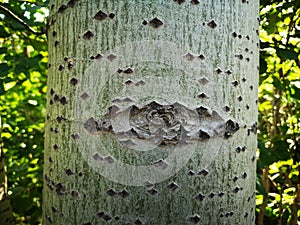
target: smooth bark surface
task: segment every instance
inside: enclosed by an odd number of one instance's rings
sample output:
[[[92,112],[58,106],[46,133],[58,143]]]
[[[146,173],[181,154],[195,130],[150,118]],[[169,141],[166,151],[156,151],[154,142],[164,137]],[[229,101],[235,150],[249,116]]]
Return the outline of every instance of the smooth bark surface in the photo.
[[[50,12],[48,33],[49,41],[49,65],[45,157],[45,175],[43,215],[44,224],[246,224],[254,224],[255,210],[255,185],[258,65],[258,1],[219,0],[215,1],[139,1],[128,0],[120,1],[57,1],[50,1]]]

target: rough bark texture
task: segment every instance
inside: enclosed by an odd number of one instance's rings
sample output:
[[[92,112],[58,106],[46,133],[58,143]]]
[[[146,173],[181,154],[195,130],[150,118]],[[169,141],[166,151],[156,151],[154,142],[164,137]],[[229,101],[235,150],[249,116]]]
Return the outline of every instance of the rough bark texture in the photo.
[[[7,180],[5,163],[3,155],[3,145],[1,135],[1,130],[2,132],[1,125],[1,117],[0,120],[0,224],[3,225],[13,224],[12,210],[11,207],[10,202],[7,191],[8,191],[7,186]]]
[[[202,1],[149,1],[135,0],[113,1],[109,0],[97,1],[65,1],[57,0],[50,3],[51,11],[49,19],[49,71],[45,155],[46,159],[43,214],[44,224],[229,224],[254,224],[255,208],[255,172],[258,66],[258,1],[234,0]]]

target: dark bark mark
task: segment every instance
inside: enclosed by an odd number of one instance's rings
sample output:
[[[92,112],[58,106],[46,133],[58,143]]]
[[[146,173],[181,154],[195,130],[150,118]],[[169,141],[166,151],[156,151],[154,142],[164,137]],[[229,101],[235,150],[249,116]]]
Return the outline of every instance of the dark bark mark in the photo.
[[[205,199],[205,195],[203,195],[199,193],[195,198],[195,199],[199,201],[203,201]]]
[[[175,2],[179,4],[180,5],[186,1],[184,0],[172,0]]]
[[[74,86],[76,86],[78,83],[79,82],[77,78],[71,78],[70,80],[70,84]]]
[[[64,66],[63,65],[59,65],[58,71],[59,70],[60,71],[64,70]]]
[[[85,91],[80,97],[84,100],[88,99],[90,97]]]
[[[63,106],[64,105],[68,104],[68,100],[67,97],[63,96],[60,100],[60,102]]]
[[[70,176],[74,174],[74,172],[70,169],[66,169],[65,172],[68,176]]]
[[[54,144],[53,147],[53,148],[56,152],[59,148],[57,144]]]
[[[80,138],[79,134],[75,133],[70,136],[75,140],[79,139]]]
[[[213,29],[217,27],[217,25],[215,21],[213,20],[212,20],[206,24],[208,25],[208,26]]]
[[[118,195],[119,196],[123,198],[125,198],[129,196],[129,192],[128,191],[124,189],[124,190],[121,191],[117,193]]]
[[[197,97],[201,99],[209,99],[209,97],[204,93],[202,93],[197,96]]]
[[[229,112],[230,110],[231,109],[227,106],[224,106],[223,109],[225,112]]]
[[[191,0],[191,3],[194,5],[198,5],[200,2],[197,0]]]
[[[58,10],[58,13],[64,13],[68,7],[66,6],[68,5],[61,5]]]
[[[219,68],[218,68],[215,70],[217,74],[221,74],[222,72],[223,71]]]
[[[233,73],[229,70],[227,70],[226,69],[225,74],[230,75]]]
[[[93,18],[97,20],[101,21],[105,20],[108,16],[106,13],[100,10],[100,11],[96,13],[96,14]]]
[[[175,182],[172,182],[168,184],[167,187],[167,188],[173,190],[171,191],[175,191],[178,187],[179,189],[179,185]]]
[[[151,195],[155,195],[158,194],[158,191],[154,188],[152,188],[146,191]]]
[[[205,85],[209,83],[209,80],[207,78],[203,77],[199,79],[199,83],[203,85]]]
[[[207,176],[209,172],[207,170],[203,169],[196,174],[201,175],[203,175],[205,178]]]
[[[243,100],[242,96],[240,96],[236,99],[239,101],[242,101]]]
[[[112,62],[113,61],[117,58],[117,56],[113,54],[111,54],[107,56],[107,59]]]
[[[67,6],[72,8],[76,6],[79,1],[80,0],[70,0],[67,4]]]
[[[232,81],[231,84],[235,87],[237,87],[239,84],[239,82],[235,80],[236,81]]]
[[[163,22],[159,19],[156,17],[152,19],[149,23],[149,25],[155,28],[158,28],[163,25]]]
[[[190,216],[188,219],[189,222],[196,224],[199,222],[200,222],[201,219],[199,215],[195,214],[197,215]]]
[[[83,34],[83,38],[87,40],[91,40],[94,36],[94,33],[90,31],[88,31]]]
[[[54,47],[57,47],[59,45],[59,41],[55,41],[54,43]]]
[[[225,132],[224,137],[227,138],[231,137],[233,134],[239,130],[239,125],[238,123],[231,120],[228,120],[225,125]]]
[[[197,57],[200,58],[202,60],[206,59],[205,58],[205,56],[201,54]]]

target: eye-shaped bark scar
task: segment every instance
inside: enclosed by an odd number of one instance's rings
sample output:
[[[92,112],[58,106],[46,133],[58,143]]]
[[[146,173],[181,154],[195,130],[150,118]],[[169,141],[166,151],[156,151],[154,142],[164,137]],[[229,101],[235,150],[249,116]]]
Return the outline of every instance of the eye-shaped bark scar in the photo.
[[[203,142],[215,137],[221,137],[226,139],[234,135],[239,129],[239,124],[231,119],[225,121],[217,111],[201,106],[194,109],[191,109],[177,102],[173,104],[165,105],[153,101],[146,105],[140,107],[132,104],[125,108],[119,105],[115,104],[108,108],[108,113],[99,119],[89,118],[84,124],[84,128],[91,134],[98,134],[102,132],[108,132],[116,135],[120,143],[131,149],[144,147],[146,149],[156,146],[162,147],[165,146],[174,146],[180,144],[188,144],[197,141]],[[121,99],[118,103],[122,103]]]

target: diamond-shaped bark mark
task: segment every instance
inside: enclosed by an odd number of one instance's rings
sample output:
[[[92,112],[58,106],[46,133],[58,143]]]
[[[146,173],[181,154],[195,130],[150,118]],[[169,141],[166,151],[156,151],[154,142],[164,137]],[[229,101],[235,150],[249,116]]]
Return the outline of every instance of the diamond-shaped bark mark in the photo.
[[[128,80],[123,83],[128,86],[133,86],[134,84],[135,83],[131,80]]]
[[[77,85],[79,81],[77,80],[79,79],[73,78],[71,79],[70,80],[70,84],[75,86],[76,85]]]
[[[84,100],[88,99],[90,97],[85,91],[80,97]]]
[[[233,73],[229,70],[227,70],[224,72],[228,75],[232,74]]]
[[[179,4],[179,5],[185,2],[185,0],[172,0],[175,2]]]
[[[227,138],[231,137],[233,134],[239,130],[239,125],[238,123],[233,121],[230,119],[226,122],[225,127],[225,132],[224,137]]]
[[[97,12],[93,18],[100,21],[105,20],[108,16],[106,13],[100,10],[101,11]]]
[[[225,106],[222,108],[225,112],[229,112],[230,110],[231,109],[227,106]]]
[[[98,53],[95,57],[94,55],[94,59],[99,60],[103,58],[103,56],[102,55]]]
[[[108,189],[110,190],[106,191],[106,194],[112,197],[115,196],[119,195],[118,194],[114,189]]]
[[[71,196],[75,198],[80,198],[80,193],[78,191],[74,190],[71,192]]]
[[[123,73],[128,74],[132,74],[134,72],[132,68],[128,67],[130,68],[128,68],[124,70],[122,70]]]
[[[111,164],[115,162],[115,159],[111,156],[106,156],[105,158],[104,156],[104,161],[105,161]]]
[[[194,5],[198,5],[200,2],[197,0],[191,0],[191,3]]]
[[[204,60],[205,58],[206,57],[202,54],[201,53],[198,57],[199,59]]]
[[[137,219],[134,224],[137,225],[142,225],[144,223],[139,219]]]
[[[76,6],[79,1],[80,0],[70,0],[67,4],[68,7],[72,7],[72,9],[75,5]]]
[[[125,189],[119,192],[118,193],[119,196],[123,198],[125,198],[129,196],[129,192]]]
[[[206,77],[202,77],[199,79],[199,83],[203,85],[205,85],[209,83],[209,81]]]
[[[154,188],[152,188],[146,191],[151,195],[155,195],[158,194],[158,191]]]
[[[95,153],[92,157],[95,161],[99,161],[104,159],[103,158],[99,153]]]
[[[202,93],[198,95],[198,98],[203,99],[208,99],[209,97],[204,93]]]
[[[95,216],[99,218],[101,218],[106,214],[104,212],[100,212],[95,215]]]
[[[80,138],[79,134],[75,133],[70,136],[75,140],[79,139]]]
[[[187,173],[189,176],[194,176],[195,174],[196,173],[192,170],[188,170],[190,171]]]
[[[63,96],[60,100],[60,102],[63,106],[64,105],[68,104],[68,100],[67,97]]]
[[[141,80],[139,81],[134,85],[137,86],[143,86],[147,83],[145,81]]]
[[[188,218],[188,221],[192,223],[197,224],[199,222],[200,222],[201,219],[199,215],[197,214],[195,215],[193,215]]]
[[[168,188],[172,190],[173,191],[175,191],[178,187],[179,189],[179,186],[176,182],[172,182],[168,184],[167,187]]]
[[[111,54],[107,56],[107,59],[112,62],[113,61],[117,58],[117,56],[113,54]]]
[[[169,165],[167,162],[162,159],[159,160],[152,163],[154,164],[151,164],[160,169],[166,169]]]
[[[149,23],[149,25],[155,28],[158,28],[163,25],[163,22],[159,19],[156,17],[152,19]]]
[[[222,72],[223,71],[219,68],[218,68],[215,70],[217,74],[221,74]]]
[[[206,24],[208,25],[208,26],[213,29],[217,27],[217,25],[215,21],[213,20],[212,20]]]
[[[152,187],[154,184],[153,183],[149,181],[145,181],[144,184],[145,187]]]
[[[195,58],[195,56],[191,53],[188,52],[188,53],[183,56],[189,61],[193,61]]]
[[[65,11],[68,7],[65,5],[61,5],[58,10],[58,13],[64,13]]]
[[[73,175],[74,174],[72,170],[70,169],[66,169],[65,172],[68,176]]]
[[[206,132],[202,130],[199,130],[199,136],[200,140],[206,140],[210,138],[210,135]]]
[[[197,175],[200,175],[207,176],[209,172],[207,170],[203,169],[197,173],[199,174]]]
[[[92,134],[97,132],[98,131],[97,127],[98,125],[96,120],[92,117],[88,119],[83,125],[86,130],[90,133]]]
[[[202,106],[201,106],[197,108],[196,109],[196,110],[198,114],[201,118],[206,117],[211,117],[211,114],[210,114],[208,109]]]
[[[88,31],[84,33],[83,36],[84,39],[89,40],[93,38],[94,37],[94,33],[90,31]]]
[[[108,222],[108,221],[112,220],[112,217],[106,214],[105,213],[102,217],[102,219]]]

